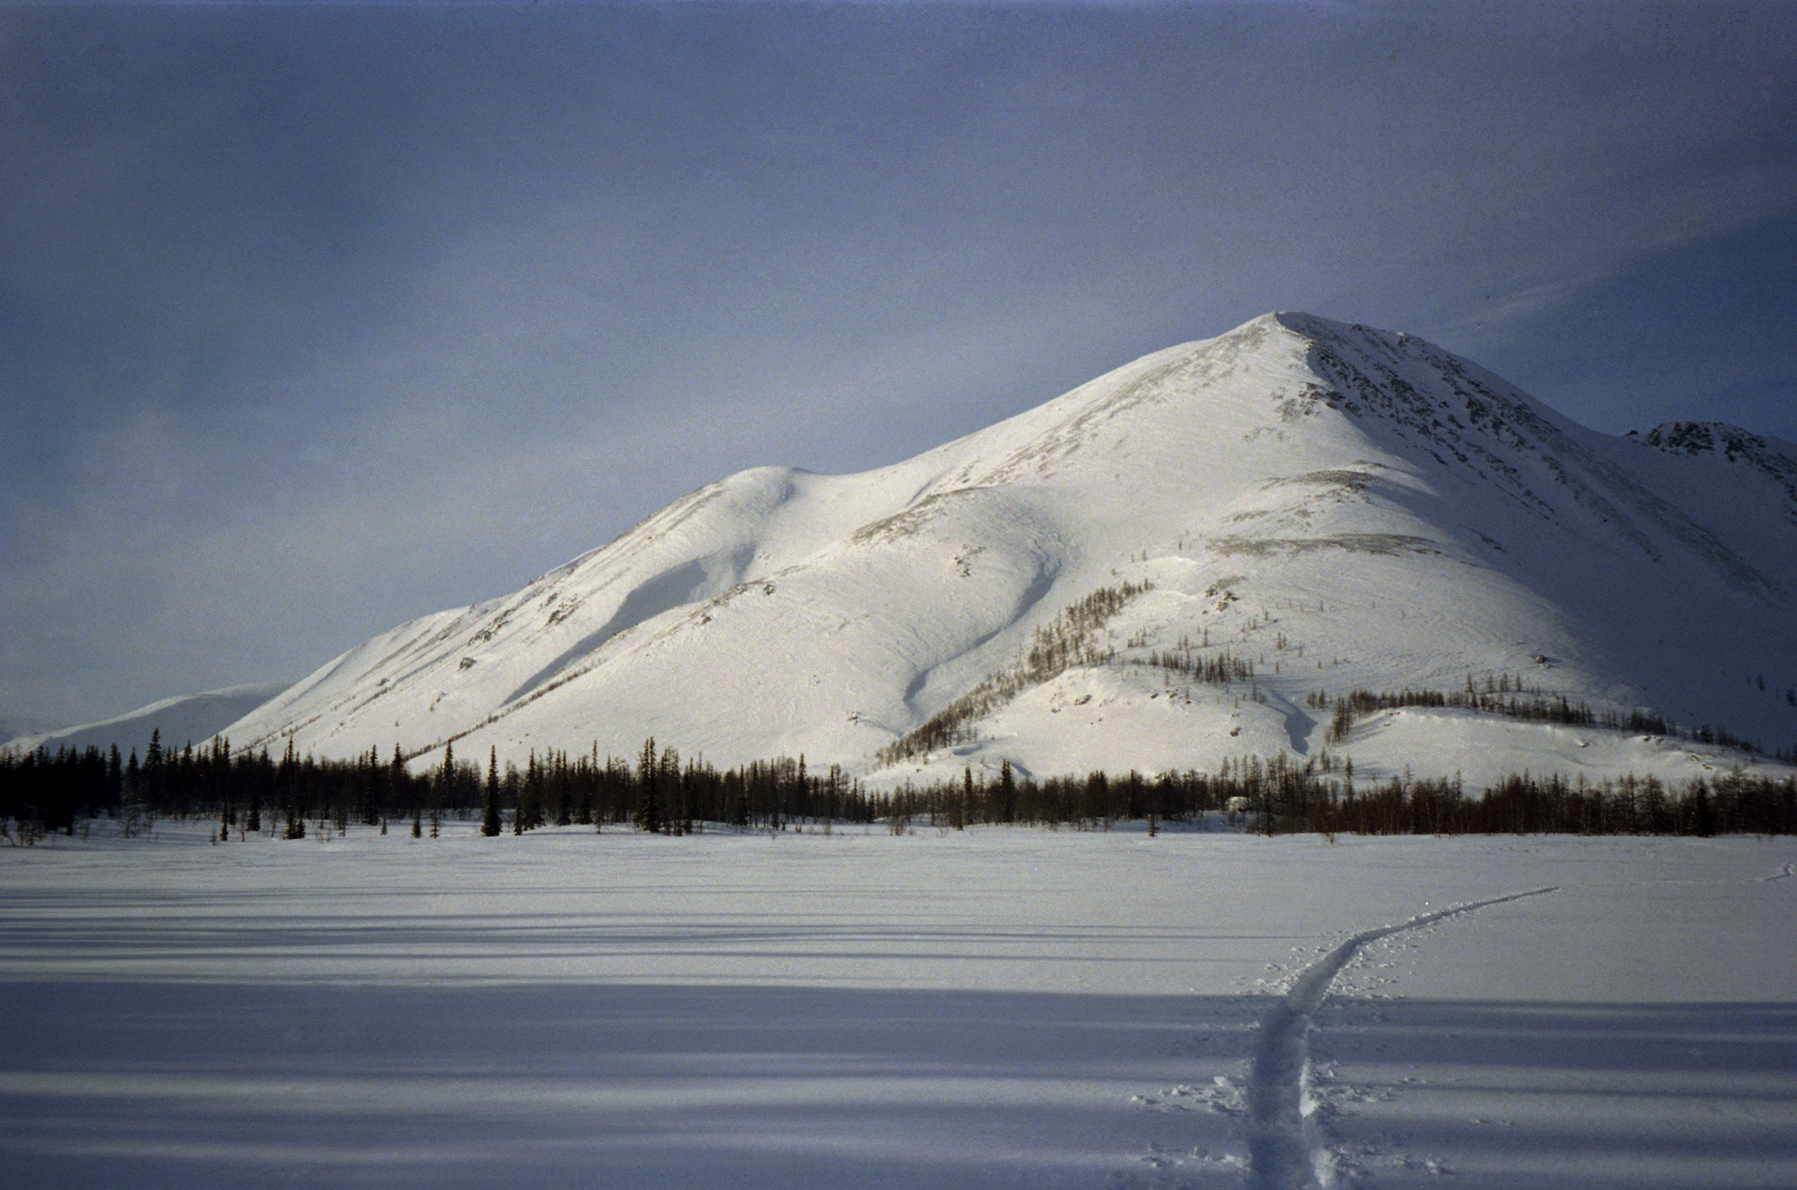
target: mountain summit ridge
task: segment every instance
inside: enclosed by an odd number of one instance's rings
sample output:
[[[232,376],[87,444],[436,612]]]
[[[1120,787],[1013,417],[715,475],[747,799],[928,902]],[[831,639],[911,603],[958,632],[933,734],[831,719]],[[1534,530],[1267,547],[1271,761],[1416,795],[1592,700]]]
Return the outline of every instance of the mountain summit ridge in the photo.
[[[839,477],[774,466],[742,471],[673,501],[625,534],[498,599],[413,620],[354,648],[226,730],[235,746],[261,747],[291,736],[299,749],[344,756],[398,746],[424,763],[447,743],[516,760],[550,749],[630,754],[645,736],[722,764],[798,753],[863,775],[1009,762],[1025,772],[1206,766],[1228,756],[1286,751],[1310,758],[1325,746],[1324,728],[1299,706],[1354,689],[1449,689],[1502,676],[1593,706],[1724,725],[1776,747],[1797,740],[1797,708],[1777,696],[1797,681],[1797,516],[1742,516],[1741,501],[1783,506],[1779,444],[1740,432],[1764,463],[1721,469],[1668,432],[1647,443],[1588,431],[1484,369],[1421,339],[1299,313],[1268,313],[1220,336],[1155,351],[1027,411],[888,467]],[[1028,660],[1078,621],[1083,661],[1044,667]],[[1247,689],[1191,678],[1224,655],[1256,672]],[[944,747],[916,749],[919,728],[976,703]],[[1378,772],[1378,730],[1359,745]],[[1076,609],[1103,606],[1102,624]]]

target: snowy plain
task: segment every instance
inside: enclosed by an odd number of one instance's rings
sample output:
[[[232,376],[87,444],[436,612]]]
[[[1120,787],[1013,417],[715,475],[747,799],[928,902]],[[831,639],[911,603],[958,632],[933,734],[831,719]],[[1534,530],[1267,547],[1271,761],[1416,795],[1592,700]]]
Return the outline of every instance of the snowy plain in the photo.
[[[0,1178],[8,1187],[1091,1187],[1793,1187],[1797,1173],[1797,842],[1759,839],[1257,837],[1228,832],[868,831],[651,836],[583,829],[484,839],[455,822],[435,841],[357,828],[348,835],[210,844],[203,826],[161,823],[154,838],[80,837],[0,852]],[[1292,1070],[1267,1057],[1269,1032],[1306,990],[1317,994],[1285,1037],[1302,1048]],[[1296,1144],[1299,1168],[1275,1169],[1268,1151]],[[1359,938],[1331,984],[1318,965]]]

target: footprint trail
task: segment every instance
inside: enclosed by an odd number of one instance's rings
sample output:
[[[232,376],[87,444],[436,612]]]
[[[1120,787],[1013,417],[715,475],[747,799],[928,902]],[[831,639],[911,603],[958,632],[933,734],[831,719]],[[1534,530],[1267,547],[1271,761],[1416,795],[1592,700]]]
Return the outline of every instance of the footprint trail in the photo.
[[[1251,1190],[1321,1190],[1333,1182],[1333,1161],[1316,1124],[1308,1092],[1310,1070],[1308,1036],[1311,1017],[1324,999],[1334,978],[1360,947],[1375,940],[1474,910],[1555,891],[1547,887],[1452,907],[1352,936],[1302,972],[1284,998],[1264,1018],[1258,1039],[1247,1090]]]

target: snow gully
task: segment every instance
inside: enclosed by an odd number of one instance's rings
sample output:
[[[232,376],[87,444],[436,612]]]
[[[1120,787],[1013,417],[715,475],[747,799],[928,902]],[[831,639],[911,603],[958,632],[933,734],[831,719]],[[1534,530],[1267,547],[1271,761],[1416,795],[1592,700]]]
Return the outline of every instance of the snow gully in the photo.
[[[1350,938],[1302,972],[1284,998],[1264,1017],[1255,1051],[1248,1086],[1250,1190],[1319,1190],[1333,1183],[1333,1157],[1322,1141],[1309,1095],[1310,1070],[1308,1036],[1312,1016],[1328,992],[1333,979],[1364,944],[1450,917],[1495,905],[1556,891],[1552,886],[1429,912],[1398,924],[1365,931]]]

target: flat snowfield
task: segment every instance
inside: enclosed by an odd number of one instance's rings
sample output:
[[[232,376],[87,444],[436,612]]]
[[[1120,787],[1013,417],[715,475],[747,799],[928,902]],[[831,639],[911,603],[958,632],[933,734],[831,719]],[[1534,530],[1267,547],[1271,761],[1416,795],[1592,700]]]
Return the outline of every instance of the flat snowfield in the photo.
[[[1797,843],[1787,839],[1339,838],[1005,830],[655,836],[583,830],[481,839],[456,822],[437,840],[370,833],[210,845],[202,828],[163,824],[154,839],[64,839],[0,854],[0,1182],[18,1190],[42,1187],[829,1187],[1496,1187],[1797,1187]]]

